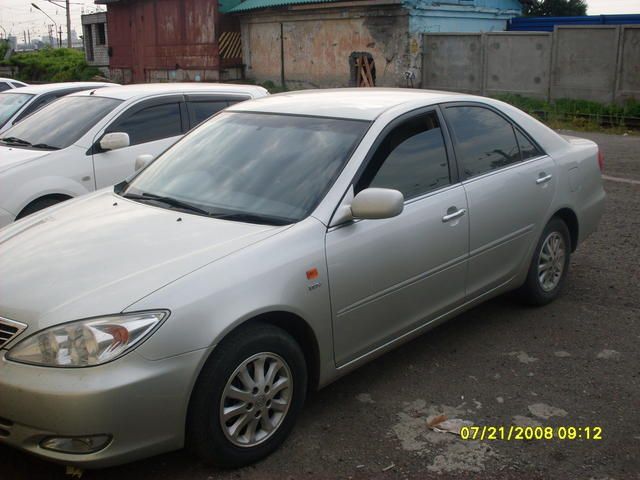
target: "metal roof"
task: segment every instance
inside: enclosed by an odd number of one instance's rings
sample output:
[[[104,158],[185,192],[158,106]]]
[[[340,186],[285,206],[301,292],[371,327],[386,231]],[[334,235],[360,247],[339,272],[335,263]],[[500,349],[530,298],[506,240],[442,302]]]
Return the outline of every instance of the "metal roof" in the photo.
[[[570,25],[574,26],[587,25],[613,25],[636,24],[640,24],[640,14],[603,15],[564,17],[517,17],[508,21],[508,30],[513,31],[544,31],[553,32],[556,25]]]
[[[331,3],[344,0],[245,0],[234,7],[222,13],[237,13],[252,10],[293,5],[306,4]]]

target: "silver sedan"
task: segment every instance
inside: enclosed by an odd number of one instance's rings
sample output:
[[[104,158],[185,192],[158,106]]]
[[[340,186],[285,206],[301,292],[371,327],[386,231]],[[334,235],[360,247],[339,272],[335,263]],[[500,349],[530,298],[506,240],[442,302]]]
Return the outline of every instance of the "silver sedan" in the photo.
[[[349,89],[289,93],[237,104],[200,126],[128,181],[37,213],[0,231],[0,441],[56,462],[101,468],[188,446],[204,459],[222,466],[244,466],[273,452],[291,432],[309,389],[322,387],[373,358],[477,304],[513,289],[529,304],[544,305],[559,296],[567,280],[571,254],[595,230],[603,211],[602,157],[596,144],[586,140],[562,137],[519,110],[495,100],[453,93],[386,89]]]

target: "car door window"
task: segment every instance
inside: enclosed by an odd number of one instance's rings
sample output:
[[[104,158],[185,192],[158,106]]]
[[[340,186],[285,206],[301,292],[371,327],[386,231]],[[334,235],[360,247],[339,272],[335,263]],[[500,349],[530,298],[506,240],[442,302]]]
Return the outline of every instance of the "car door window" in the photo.
[[[438,116],[434,111],[412,118],[402,123],[388,133],[374,155],[363,177],[364,183],[359,182],[362,188],[370,187],[395,189],[401,191],[407,200],[416,197],[450,184],[451,182],[447,154]]]
[[[0,92],[5,91],[10,89],[11,87],[8,83],[2,82],[0,82]]]
[[[204,101],[191,101],[187,102],[190,118],[191,127],[193,128],[209,118],[216,113],[225,108],[229,105],[229,102],[222,100],[208,100]]]
[[[520,161],[521,157],[513,126],[506,119],[489,109],[475,106],[457,106],[446,108],[447,121],[454,137],[456,154],[462,167],[464,177],[469,178],[489,172]]]
[[[170,103],[154,105],[141,109],[130,115],[126,115],[121,119],[112,124],[105,132],[124,132],[129,134],[130,142],[131,146],[177,136],[183,134],[180,106],[178,102]]]
[[[518,144],[520,149],[521,155],[521,159],[524,161],[532,158],[539,157],[542,153],[526,136],[516,129],[516,136]]]

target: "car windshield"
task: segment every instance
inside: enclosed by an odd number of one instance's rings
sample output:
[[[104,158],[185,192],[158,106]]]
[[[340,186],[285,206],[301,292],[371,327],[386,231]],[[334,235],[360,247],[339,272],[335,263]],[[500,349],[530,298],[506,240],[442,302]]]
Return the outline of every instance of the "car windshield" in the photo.
[[[278,225],[294,223],[309,215],[326,193],[366,131],[370,123],[364,121],[274,114],[242,113],[226,112],[218,115],[195,130],[161,156],[127,186],[123,195],[167,205],[174,208],[186,208],[196,213],[232,220]]]
[[[81,138],[84,134],[106,115],[114,109],[121,101],[116,99],[90,96],[74,96],[72,97],[64,97],[51,103],[27,117],[1,135],[0,142],[6,145],[49,149],[62,149],[71,145]]]
[[[32,98],[33,94],[3,92],[5,93],[0,93],[0,127],[4,126],[8,120],[12,118],[16,112]]]

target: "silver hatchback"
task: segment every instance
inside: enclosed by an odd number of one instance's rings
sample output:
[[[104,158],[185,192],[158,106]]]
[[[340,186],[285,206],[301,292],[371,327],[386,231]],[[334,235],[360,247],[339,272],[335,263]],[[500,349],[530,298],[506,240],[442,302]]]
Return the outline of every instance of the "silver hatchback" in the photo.
[[[543,305],[558,297],[566,281],[571,253],[595,230],[603,211],[602,158],[594,142],[560,136],[521,111],[495,100],[459,94],[415,90],[345,89],[282,94],[232,106],[197,128],[129,181],[39,212],[0,231],[0,441],[54,461],[86,467],[114,465],[190,445],[200,457],[222,466],[240,466],[256,461],[276,449],[292,430],[308,390],[323,386],[375,357],[480,302],[513,289],[529,304]]]

